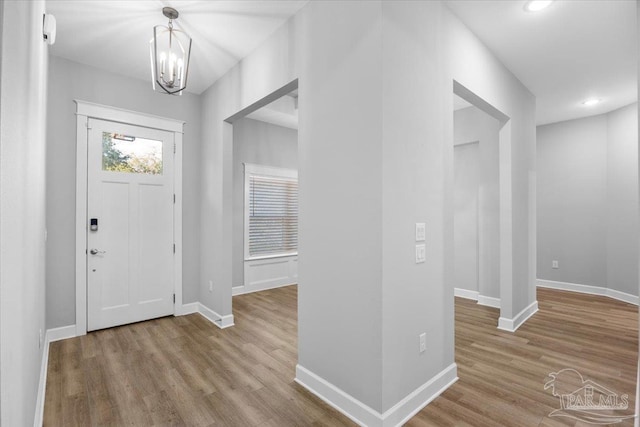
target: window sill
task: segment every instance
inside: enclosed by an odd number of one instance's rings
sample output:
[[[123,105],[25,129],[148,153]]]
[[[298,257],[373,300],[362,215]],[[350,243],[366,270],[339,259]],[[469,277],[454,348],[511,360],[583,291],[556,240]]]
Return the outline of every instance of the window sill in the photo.
[[[291,257],[296,256],[299,254],[296,252],[291,252],[293,253],[277,254],[269,255],[265,255],[249,257],[245,258],[244,261],[252,261],[269,259],[280,258]]]

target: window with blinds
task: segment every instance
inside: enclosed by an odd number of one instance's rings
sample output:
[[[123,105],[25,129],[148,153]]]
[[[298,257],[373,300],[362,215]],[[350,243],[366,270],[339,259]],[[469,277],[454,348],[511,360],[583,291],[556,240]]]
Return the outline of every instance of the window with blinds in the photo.
[[[297,252],[298,234],[298,186],[297,177],[291,176],[276,176],[247,173],[246,178],[245,189],[248,190],[248,246],[248,256],[252,257],[295,254]]]

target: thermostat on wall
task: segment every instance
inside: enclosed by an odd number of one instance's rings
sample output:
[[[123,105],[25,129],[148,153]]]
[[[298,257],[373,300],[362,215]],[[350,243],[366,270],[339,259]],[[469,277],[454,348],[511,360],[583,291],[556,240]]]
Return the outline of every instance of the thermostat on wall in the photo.
[[[56,33],[56,20],[54,16],[50,14],[43,14],[43,38],[49,45],[53,45],[55,43]]]

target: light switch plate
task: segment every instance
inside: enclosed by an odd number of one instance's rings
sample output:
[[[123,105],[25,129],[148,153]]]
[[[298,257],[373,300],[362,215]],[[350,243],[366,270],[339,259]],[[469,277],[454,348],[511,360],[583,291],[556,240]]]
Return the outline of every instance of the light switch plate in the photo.
[[[415,249],[416,263],[424,263],[426,260],[426,245],[424,244],[418,244]]]
[[[426,239],[426,230],[425,223],[416,223],[415,226],[415,237],[416,241],[425,241]]]

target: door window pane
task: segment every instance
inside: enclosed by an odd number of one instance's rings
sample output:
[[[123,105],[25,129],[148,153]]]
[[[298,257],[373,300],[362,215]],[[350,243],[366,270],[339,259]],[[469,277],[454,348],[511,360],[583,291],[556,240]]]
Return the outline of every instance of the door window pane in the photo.
[[[107,171],[131,173],[154,174],[152,175],[162,174],[162,141],[147,139],[115,133],[103,132],[102,143],[102,170]]]

